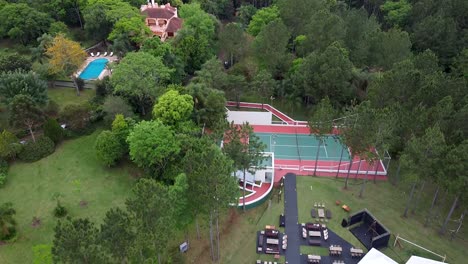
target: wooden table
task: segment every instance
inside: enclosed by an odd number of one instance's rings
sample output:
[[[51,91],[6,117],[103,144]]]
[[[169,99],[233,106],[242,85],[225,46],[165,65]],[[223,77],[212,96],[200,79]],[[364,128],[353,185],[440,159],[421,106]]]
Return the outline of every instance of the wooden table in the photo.
[[[325,216],[325,210],[321,208],[319,209],[318,210],[318,214],[319,218],[324,218]]]
[[[309,231],[309,236],[312,237],[321,237],[321,232],[319,231]]]

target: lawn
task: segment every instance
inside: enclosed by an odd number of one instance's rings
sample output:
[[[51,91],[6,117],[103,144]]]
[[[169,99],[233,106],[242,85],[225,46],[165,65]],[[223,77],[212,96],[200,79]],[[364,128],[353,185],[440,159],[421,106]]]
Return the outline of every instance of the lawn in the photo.
[[[74,88],[66,87],[58,87],[54,88],[50,88],[48,89],[48,93],[49,99],[54,101],[62,108],[67,105],[72,104],[78,104],[83,103],[88,101],[95,95],[95,91],[90,89],[84,89],[84,90],[80,92],[80,96],[77,96]]]
[[[387,182],[368,183],[364,198],[358,198],[360,186],[354,184],[346,191],[342,190],[343,184],[342,180],[336,180],[327,178],[307,177],[300,176],[297,180],[299,222],[311,221],[310,212],[314,202],[324,202],[327,208],[332,211],[333,219],[326,224],[336,233],[355,246],[362,247],[361,243],[346,229],[341,227],[341,219],[347,217],[347,213],[334,203],[337,199],[351,207],[354,212],[366,208],[391,231],[392,236],[389,243],[393,246],[394,238],[398,233],[404,238],[442,255],[446,254],[448,263],[464,263],[468,246],[467,241],[459,239],[450,241],[447,235],[443,237],[437,234],[437,228],[424,228],[422,223],[426,212],[425,208],[430,206],[432,191],[428,187],[426,192],[427,196],[422,196],[419,209],[407,219],[402,217],[407,197],[407,189],[404,185],[396,187]],[[390,247],[382,251],[397,262],[405,262],[413,254],[441,260],[403,242],[404,249]],[[466,228],[462,228],[461,232],[466,234]],[[444,209],[449,207],[450,199]],[[442,216],[446,215],[444,210]]]
[[[106,168],[97,161],[93,147],[98,131],[90,135],[62,143],[52,155],[34,163],[25,163],[15,162],[10,169],[7,183],[0,191],[0,202],[12,201],[17,212],[15,218],[18,223],[17,227],[19,233],[15,242],[0,247],[0,263],[32,263],[32,246],[39,244],[51,244],[53,239],[53,229],[57,220],[53,215],[53,210],[56,205],[55,196],[59,195],[62,203],[68,210],[71,217],[88,217],[96,222],[101,221],[107,210],[112,207],[123,205],[124,201],[129,195],[134,181],[133,175],[138,174],[138,170],[128,165],[110,169]],[[38,217],[41,221],[39,227],[32,227],[32,217]]]
[[[402,190],[406,190],[405,185],[396,187],[387,182],[368,183],[364,199],[358,198],[360,185],[356,184],[352,179],[349,190],[343,191],[343,181],[326,178],[300,176],[297,180],[299,222],[311,222],[310,211],[314,202],[324,202],[327,208],[332,211],[333,217],[327,224],[330,229],[355,246],[363,248],[359,241],[346,229],[341,227],[341,220],[349,215],[339,207],[335,205],[335,201],[339,200],[349,205],[354,212],[367,207],[394,235],[399,234],[405,238],[440,254],[447,254],[447,263],[464,263],[465,252],[468,248],[467,241],[456,239],[450,242],[448,236],[440,237],[435,228],[424,228],[422,224],[426,206],[430,201],[432,189],[427,188],[427,196],[422,196],[419,209],[407,219],[401,217],[407,196]],[[272,261],[272,256],[260,255],[255,253],[256,233],[267,225],[278,225],[278,216],[284,211],[283,200],[278,204],[275,196],[269,208],[267,202],[258,207],[243,213],[239,210],[232,210],[229,216],[220,223],[222,231],[221,236],[221,263],[253,263],[258,259]],[[206,227],[202,229],[202,239],[197,240],[193,226],[189,236],[191,243],[191,248],[187,254],[188,263],[210,263],[208,232]],[[425,257],[434,257],[408,244],[403,243],[404,249],[390,247],[382,251],[399,263],[404,263],[413,254]],[[300,251],[304,254],[328,254],[328,250],[323,248],[301,246]],[[462,228],[460,236],[467,233],[467,228]],[[391,236],[390,245],[394,243],[394,236]]]

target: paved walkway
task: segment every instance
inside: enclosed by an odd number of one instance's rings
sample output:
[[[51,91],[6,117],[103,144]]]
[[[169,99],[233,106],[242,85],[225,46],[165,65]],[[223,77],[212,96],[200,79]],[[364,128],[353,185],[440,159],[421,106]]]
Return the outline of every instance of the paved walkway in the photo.
[[[285,174],[285,183],[284,196],[285,194],[284,205],[285,211],[284,213],[286,217],[285,222],[285,232],[288,237],[288,245],[285,256],[286,260],[289,264],[295,264],[300,263],[300,240],[298,226],[298,209],[296,185],[296,175],[292,173]]]

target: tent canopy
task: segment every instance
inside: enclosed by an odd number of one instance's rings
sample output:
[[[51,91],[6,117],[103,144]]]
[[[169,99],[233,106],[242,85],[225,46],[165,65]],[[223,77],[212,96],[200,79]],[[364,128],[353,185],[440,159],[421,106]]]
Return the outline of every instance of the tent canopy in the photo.
[[[446,264],[446,263],[425,258],[416,256],[412,256],[406,263],[407,264],[440,264],[442,263]]]
[[[374,248],[372,248],[359,262],[358,264],[399,264],[378,250]]]

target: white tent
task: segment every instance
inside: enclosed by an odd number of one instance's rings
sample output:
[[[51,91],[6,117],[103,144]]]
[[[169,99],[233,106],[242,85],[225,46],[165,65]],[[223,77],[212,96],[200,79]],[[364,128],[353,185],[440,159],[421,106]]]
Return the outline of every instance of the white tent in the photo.
[[[399,264],[378,250],[374,248],[373,248],[357,263],[360,264]]]
[[[431,259],[429,259],[416,256],[412,256],[406,263],[407,264],[440,264],[445,262],[436,261]]]

